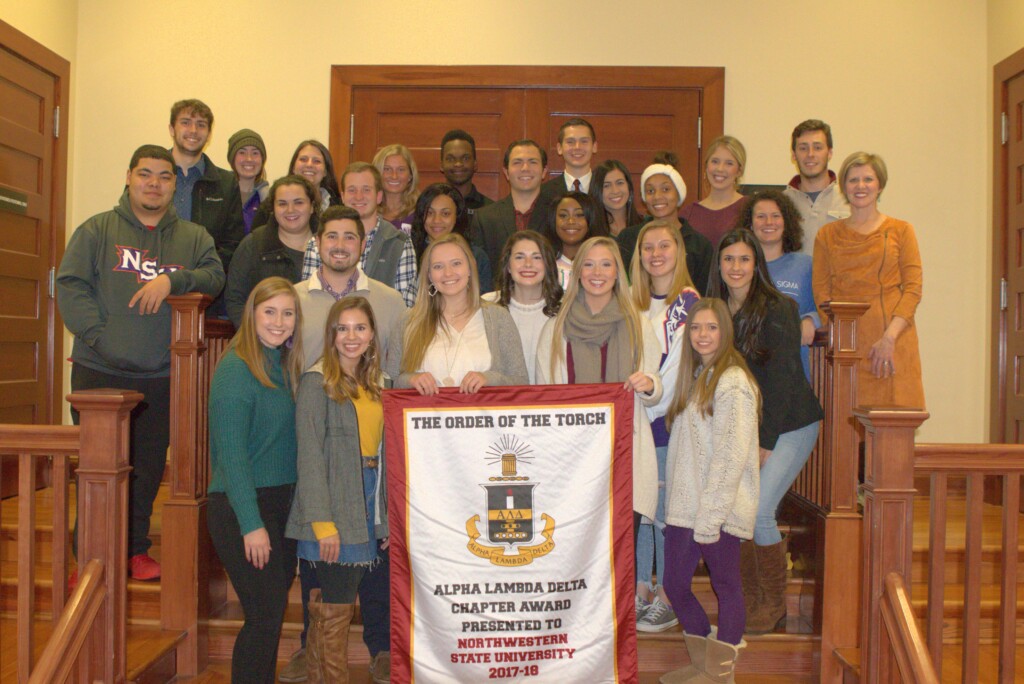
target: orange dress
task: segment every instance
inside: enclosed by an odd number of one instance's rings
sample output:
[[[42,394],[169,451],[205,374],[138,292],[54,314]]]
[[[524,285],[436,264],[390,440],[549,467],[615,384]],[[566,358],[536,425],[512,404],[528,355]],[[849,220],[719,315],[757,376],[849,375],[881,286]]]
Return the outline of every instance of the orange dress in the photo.
[[[827,319],[821,308],[822,304],[831,300],[868,303],[870,307],[857,324],[858,345],[864,354],[858,373],[858,405],[897,405],[916,408],[925,407],[918,339],[914,316],[922,295],[922,265],[917,241],[912,225],[888,216],[874,232],[864,235],[850,228],[844,219],[825,225],[816,236],[813,259],[813,294],[823,321]],[[875,378],[866,352],[881,337],[894,316],[904,318],[910,324],[896,341],[894,360],[896,373],[888,378]]]

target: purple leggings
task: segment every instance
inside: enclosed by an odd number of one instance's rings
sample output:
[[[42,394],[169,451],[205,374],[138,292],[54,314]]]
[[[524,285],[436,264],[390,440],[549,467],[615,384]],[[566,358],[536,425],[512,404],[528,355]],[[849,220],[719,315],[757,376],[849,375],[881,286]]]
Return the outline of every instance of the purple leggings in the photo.
[[[691,583],[699,560],[702,556],[709,573],[711,584],[719,602],[717,640],[736,645],[740,643],[745,627],[745,607],[740,576],[740,539],[723,531],[718,542],[711,544],[695,543],[692,529],[667,525],[664,532],[665,577],[664,588],[686,633],[698,636],[707,636],[710,632],[710,624],[706,613],[691,589]]]

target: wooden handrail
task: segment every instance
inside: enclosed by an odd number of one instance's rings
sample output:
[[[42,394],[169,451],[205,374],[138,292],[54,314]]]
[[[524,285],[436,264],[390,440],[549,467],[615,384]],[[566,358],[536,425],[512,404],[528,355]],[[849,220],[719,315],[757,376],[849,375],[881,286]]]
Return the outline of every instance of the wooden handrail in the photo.
[[[903,579],[897,572],[891,572],[886,577],[881,610],[882,618],[889,636],[889,642],[904,684],[940,684],[940,680],[925,645],[911,606]]]
[[[1011,682],[1015,679],[1017,624],[1018,533],[1022,475],[1024,471],[1024,445],[994,444],[922,444],[915,448],[914,469],[915,474],[930,476],[930,493],[927,624],[928,628],[928,648],[933,662],[942,662],[945,589],[948,480],[950,476],[964,478],[966,482],[966,510],[962,667],[965,678],[976,678],[981,664],[978,653],[981,634],[982,538],[986,480],[1001,484],[1002,523],[999,624],[999,682]]]
[[[107,586],[103,583],[104,569],[102,561],[92,559],[80,574],[78,586],[66,605],[50,638],[28,680],[28,684],[61,684],[69,678],[107,594]]]
[[[125,617],[127,558],[128,443],[129,415],[143,396],[126,390],[92,390],[68,395],[71,405],[79,412],[80,426],[0,425],[0,455],[18,456],[18,510],[17,667],[21,681],[26,681],[32,668],[35,607],[35,585],[36,463],[42,459],[51,460],[53,491],[53,535],[51,560],[53,620],[58,625],[65,602],[67,561],[69,460],[78,455],[79,558],[99,560],[104,568],[103,594],[98,603],[97,628],[90,633],[83,672],[93,672],[109,683],[125,681]]]

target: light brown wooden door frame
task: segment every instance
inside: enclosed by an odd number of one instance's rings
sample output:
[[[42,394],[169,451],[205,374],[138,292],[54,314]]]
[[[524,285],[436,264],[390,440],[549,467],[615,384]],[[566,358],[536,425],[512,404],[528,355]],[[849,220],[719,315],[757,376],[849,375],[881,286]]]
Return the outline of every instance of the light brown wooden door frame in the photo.
[[[59,107],[59,115],[55,118],[52,112],[40,112],[42,130],[53,136],[48,177],[39,179],[40,184],[50,184],[49,203],[49,225],[40,226],[39,241],[47,241],[49,245],[39,245],[40,250],[46,249],[50,268],[57,269],[65,248],[69,104],[70,98],[70,63],[66,60],[5,22],[0,21],[0,48],[16,59],[52,77],[54,86],[53,99],[54,106]],[[47,283],[42,282],[37,316],[46,320],[46,339],[40,340],[40,348],[37,354],[37,372],[48,386],[47,403],[36,423],[61,423],[63,390],[63,327],[54,297],[48,296]],[[6,294],[0,286],[0,298]]]
[[[1024,112],[1015,109],[1010,100],[1010,82],[1020,78],[1024,83],[1024,48],[994,66],[993,149],[993,196],[992,345],[992,380],[990,404],[990,440],[997,443],[1018,441],[1018,430],[1009,428],[1024,419],[1024,415],[1014,416],[1010,405],[1018,391],[1016,379],[1018,373],[1024,373],[1024,368],[1015,368],[1012,335],[1022,336],[1024,332],[1016,332],[1024,326],[1024,297],[1018,298],[1012,283],[1010,258],[1015,258],[1018,262],[1024,259],[1024,224],[1010,227],[1011,202],[1019,204],[1019,181],[1011,183],[1024,159],[1014,162],[1012,156],[1024,149]],[[1004,296],[1003,282],[1007,282],[1005,294],[1006,306],[1002,304]]]
[[[331,101],[329,147],[339,173],[352,160],[353,89],[365,86],[408,87],[495,88],[536,89],[638,89],[693,89],[699,92],[701,113],[699,141],[709,141],[722,134],[724,122],[724,87],[725,69],[720,67],[594,67],[530,66],[372,66],[334,65],[331,72]],[[691,198],[700,196],[698,188],[692,188],[689,194]],[[701,155],[698,147],[698,161]]]

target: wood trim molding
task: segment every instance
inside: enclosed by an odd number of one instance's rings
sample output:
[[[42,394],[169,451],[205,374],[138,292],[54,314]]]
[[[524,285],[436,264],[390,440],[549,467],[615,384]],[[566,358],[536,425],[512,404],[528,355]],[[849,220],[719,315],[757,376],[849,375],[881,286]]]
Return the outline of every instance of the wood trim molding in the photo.
[[[329,147],[337,169],[343,169],[350,161],[348,138],[353,88],[359,86],[386,86],[461,87],[484,86],[491,88],[617,88],[693,88],[702,90],[702,140],[711,140],[723,133],[725,67],[649,67],[529,66],[511,66],[335,65],[331,67],[330,120]]]

